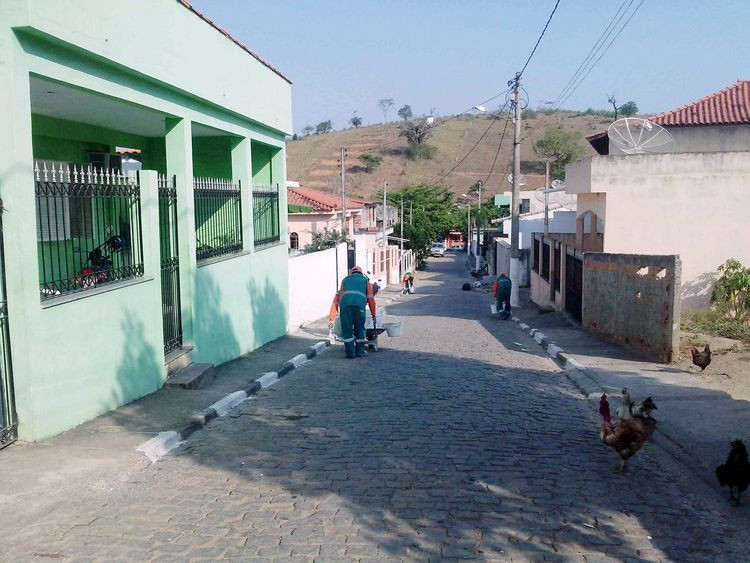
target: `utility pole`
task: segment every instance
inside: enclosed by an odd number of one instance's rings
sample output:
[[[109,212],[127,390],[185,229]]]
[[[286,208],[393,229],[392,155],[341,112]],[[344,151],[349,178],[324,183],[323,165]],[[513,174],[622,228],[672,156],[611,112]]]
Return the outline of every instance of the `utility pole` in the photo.
[[[470,203],[467,203],[467,237],[466,244],[467,264],[470,256],[470,250],[472,238],[471,235],[471,226],[470,222],[471,212],[471,208]],[[470,263],[469,266],[470,268]]]
[[[545,182],[544,191],[545,189],[544,198],[544,232],[545,238],[549,233],[549,228],[548,205],[548,194],[547,192],[550,188],[549,182],[550,174],[550,163],[549,159],[545,159]]]
[[[345,147],[342,147],[340,156],[341,176],[341,186],[342,208],[342,227],[341,231],[342,235],[348,234],[348,230],[346,224],[346,215],[347,211],[346,208],[345,185],[345,166],[346,168],[345,160],[347,155]]]
[[[402,270],[404,269],[403,265],[404,251],[404,244],[403,221],[404,202],[403,199],[403,191],[401,197],[400,220],[400,252],[399,259],[400,269],[399,273],[402,277],[404,273]]]
[[[383,197],[382,220],[382,242],[383,262],[385,273],[386,280],[386,284],[391,283],[388,281],[387,266],[387,257],[386,253],[387,249],[386,226],[387,214],[387,181],[384,180],[383,189]]]
[[[519,307],[519,260],[520,256],[519,239],[519,226],[520,172],[521,164],[520,159],[521,127],[520,86],[521,74],[519,71],[509,86],[512,85],[514,90],[514,139],[513,162],[513,178],[511,204],[511,246],[510,269],[510,279],[512,284],[511,303],[513,307]]]
[[[481,222],[481,192],[482,184],[481,180],[477,182],[478,196],[477,221],[477,242],[475,260],[475,267],[478,271],[480,267],[479,258],[481,251],[481,239],[482,235]]]
[[[410,202],[410,225],[413,225],[413,202]]]

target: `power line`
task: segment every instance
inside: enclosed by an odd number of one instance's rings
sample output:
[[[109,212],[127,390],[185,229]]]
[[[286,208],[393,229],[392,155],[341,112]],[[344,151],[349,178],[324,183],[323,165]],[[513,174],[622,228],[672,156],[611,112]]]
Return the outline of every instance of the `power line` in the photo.
[[[490,171],[486,177],[483,182],[486,185],[493,172],[498,158],[502,147],[503,142],[510,120],[510,110],[508,110],[508,115],[506,119],[505,125],[500,139],[499,145],[494,158]]]
[[[536,43],[519,74],[523,74],[523,73],[531,60],[537,49],[548,27],[550,22],[556,11],[561,0],[557,0],[553,9],[539,37]]]

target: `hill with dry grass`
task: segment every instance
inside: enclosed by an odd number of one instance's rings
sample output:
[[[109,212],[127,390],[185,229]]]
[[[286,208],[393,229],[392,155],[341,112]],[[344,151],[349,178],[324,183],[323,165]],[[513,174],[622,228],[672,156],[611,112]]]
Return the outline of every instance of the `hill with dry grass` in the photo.
[[[340,193],[340,176],[338,161],[341,147],[347,148],[347,191],[353,197],[370,198],[381,188],[385,179],[393,190],[404,184],[440,182],[448,186],[456,193],[463,193],[478,180],[485,180],[492,168],[506,121],[497,120],[477,146],[455,171],[443,178],[474,146],[492,122],[492,118],[484,116],[463,116],[455,118],[440,118],[428,143],[437,149],[432,159],[412,161],[407,158],[407,140],[399,137],[399,122],[343,130],[301,138],[287,143],[287,177],[305,186],[334,193]],[[599,116],[564,112],[549,116],[541,115],[523,120],[521,149],[522,171],[527,177],[527,184],[521,189],[534,189],[544,184],[544,164],[534,152],[533,143],[544,135],[545,130],[550,127],[560,127],[578,133],[587,154],[595,154],[583,136],[605,129],[612,120]],[[511,189],[506,177],[512,168],[513,124],[509,122],[493,173],[485,184],[485,194],[499,193]],[[369,174],[356,158],[365,153],[381,156],[384,162]]]

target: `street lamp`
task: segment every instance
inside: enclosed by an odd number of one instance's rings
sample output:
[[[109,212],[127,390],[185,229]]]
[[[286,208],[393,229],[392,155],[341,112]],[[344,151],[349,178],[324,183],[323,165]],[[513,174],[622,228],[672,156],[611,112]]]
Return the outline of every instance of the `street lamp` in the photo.
[[[469,195],[465,193],[461,195],[468,199],[473,199],[475,196],[477,199],[477,227],[476,231],[477,239],[476,247],[474,248],[475,258],[475,268],[479,269],[479,249],[481,233],[480,229],[481,213],[481,180],[476,185],[477,189],[477,193]],[[468,218],[467,223],[471,221]]]

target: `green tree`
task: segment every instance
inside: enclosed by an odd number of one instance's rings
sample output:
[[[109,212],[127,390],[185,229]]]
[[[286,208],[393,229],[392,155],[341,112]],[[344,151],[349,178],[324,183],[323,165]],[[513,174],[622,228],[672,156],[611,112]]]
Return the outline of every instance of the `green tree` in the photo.
[[[313,126],[307,125],[309,126],[305,126],[301,131],[304,136],[308,136],[315,131],[315,128]]]
[[[329,120],[321,122],[315,126],[315,135],[330,132],[332,129],[332,123],[331,120]]]
[[[387,98],[385,99],[380,99],[378,102],[378,106],[383,113],[384,117],[384,123],[387,123],[387,114],[390,109],[394,104],[394,100],[391,98]]]
[[[635,115],[639,112],[638,107],[634,101],[629,101],[618,107],[618,112],[627,117]]]
[[[534,146],[535,150],[540,157],[551,162],[551,177],[554,179],[563,179],[565,174],[565,165],[578,159],[584,154],[584,149],[579,142],[579,134],[572,131],[566,131],[558,127],[548,128],[543,138],[536,142]]]
[[[369,173],[376,169],[382,162],[382,157],[366,153],[364,153],[357,158],[365,167],[367,173]]]
[[[723,274],[717,281],[712,294],[712,301],[720,307],[729,318],[736,320],[743,321],[750,317],[750,268],[745,268],[737,259],[730,259],[717,269]]]
[[[350,123],[353,127],[358,128],[362,125],[362,118],[358,116],[354,115],[350,120]]]
[[[409,146],[407,153],[407,157],[412,160],[416,160],[431,159],[434,155],[436,148],[427,144],[427,140],[431,137],[435,122],[433,118],[406,121],[402,124],[400,130],[399,135],[406,138]]]
[[[404,105],[398,110],[398,114],[404,121],[408,121],[412,119],[413,115],[410,105]]]
[[[332,248],[343,242],[347,242],[347,237],[345,233],[341,233],[335,229],[331,230],[326,229],[312,234],[312,242],[304,247],[305,253],[315,252]]]

